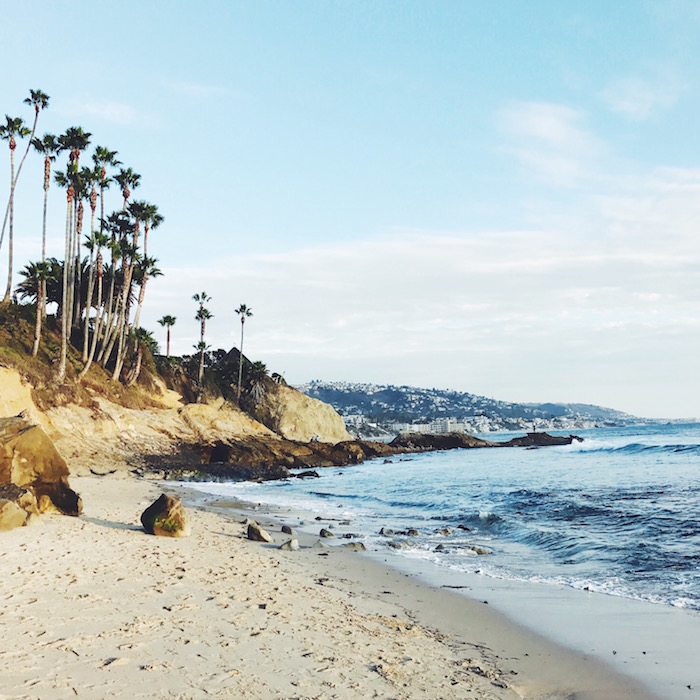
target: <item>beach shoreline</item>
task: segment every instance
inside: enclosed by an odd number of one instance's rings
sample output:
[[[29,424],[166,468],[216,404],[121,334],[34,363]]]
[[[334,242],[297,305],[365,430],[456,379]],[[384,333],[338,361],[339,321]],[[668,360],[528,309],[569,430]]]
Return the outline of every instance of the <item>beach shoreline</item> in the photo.
[[[3,567],[2,654],[6,661],[0,673],[0,698],[132,697],[368,698],[652,698],[641,686],[599,662],[564,649],[514,623],[487,605],[434,587],[355,552],[310,547],[287,553],[277,547],[289,536],[273,531],[273,544],[254,543],[243,537],[243,511],[217,505],[187,489],[136,478],[122,472],[107,477],[74,477],[70,483],[83,497],[85,512],[78,518],[46,516],[40,524],[3,533],[0,561]],[[146,536],[139,523],[140,514],[162,491],[179,494],[192,517],[193,535],[183,540]]]
[[[176,487],[184,499],[217,510],[235,512],[241,519],[250,518],[270,526],[270,533],[278,530],[281,523],[304,523],[297,535],[307,547],[323,543],[336,557],[348,558],[355,563],[341,567],[347,582],[368,590],[367,582],[389,577],[393,585],[401,590],[402,604],[425,625],[435,625],[459,637],[478,620],[478,632],[490,648],[500,648],[499,658],[518,659],[516,673],[548,687],[564,687],[569,682],[575,697],[625,698],[629,697],[688,698],[690,690],[699,687],[693,660],[694,641],[700,628],[700,618],[685,610],[560,586],[503,580],[437,568],[424,561],[395,556],[387,552],[371,551],[359,555],[362,562],[358,567],[356,554],[342,551],[342,540],[321,540],[309,531],[326,527],[335,528],[339,538],[344,528],[334,517],[317,518],[315,523],[304,520],[308,515],[283,506],[229,499],[181,484]],[[524,649],[536,647],[536,661]],[[552,674],[552,665],[560,670]],[[551,697],[569,697],[557,694]]]

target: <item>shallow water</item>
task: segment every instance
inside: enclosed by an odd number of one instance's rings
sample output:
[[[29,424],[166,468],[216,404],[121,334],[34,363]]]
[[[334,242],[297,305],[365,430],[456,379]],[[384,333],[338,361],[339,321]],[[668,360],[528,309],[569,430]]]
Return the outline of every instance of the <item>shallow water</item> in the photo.
[[[333,522],[337,534],[357,534],[370,550],[390,556],[417,559],[439,571],[478,573],[498,579],[556,584],[700,611],[700,424],[692,424],[581,431],[584,442],[563,447],[460,450],[394,457],[389,464],[377,459],[358,466],[319,470],[320,478],[263,483],[190,484],[198,489],[247,501],[261,502],[292,508],[308,521],[308,530],[316,528],[316,515]],[[397,531],[416,528],[419,534],[379,535],[382,527]]]

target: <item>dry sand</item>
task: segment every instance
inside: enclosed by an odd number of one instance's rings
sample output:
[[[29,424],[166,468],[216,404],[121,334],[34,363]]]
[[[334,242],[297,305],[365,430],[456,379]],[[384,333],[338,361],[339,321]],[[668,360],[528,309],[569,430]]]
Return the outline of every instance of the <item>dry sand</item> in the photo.
[[[276,549],[288,536],[276,532],[274,546],[244,540],[240,515],[236,511],[216,512],[198,507],[196,497],[183,494],[192,515],[193,535],[185,539],[158,538],[144,534],[138,516],[161,492],[159,485],[120,473],[106,477],[74,477],[70,483],[83,497],[86,512],[79,518],[48,516],[38,525],[3,533],[0,539],[0,698],[413,698],[645,698],[644,692],[600,663],[563,650],[512,623],[482,603],[428,587],[356,553],[308,547],[292,553]]]

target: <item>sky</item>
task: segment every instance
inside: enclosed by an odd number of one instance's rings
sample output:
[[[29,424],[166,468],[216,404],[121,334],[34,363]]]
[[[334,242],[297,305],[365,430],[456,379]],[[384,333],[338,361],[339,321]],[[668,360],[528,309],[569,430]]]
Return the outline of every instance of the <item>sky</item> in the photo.
[[[599,404],[647,417],[700,417],[700,50],[700,0],[462,1],[151,1],[108,3],[42,0],[27,6],[0,0],[3,20],[0,29],[0,115],[34,117],[22,102],[32,87],[50,94],[50,105],[39,117],[38,134],[81,126],[143,177],[134,197],[156,203],[165,223],[148,238],[164,276],[149,281],[141,322],[165,346],[160,317],[173,314],[172,353],[191,353],[200,336],[193,294],[204,291],[212,297],[205,341],[214,348],[240,346],[240,322],[234,310],[243,302],[254,310],[245,327],[244,353],[296,384],[314,379],[450,388],[515,402],[578,402]],[[31,153],[16,185],[15,269],[40,258],[43,162]],[[53,187],[49,196],[49,254],[62,258],[66,194]],[[9,152],[5,141],[0,144],[0,192],[9,192]],[[5,289],[7,242],[0,250],[0,285]],[[108,212],[121,206],[114,189],[104,198]]]

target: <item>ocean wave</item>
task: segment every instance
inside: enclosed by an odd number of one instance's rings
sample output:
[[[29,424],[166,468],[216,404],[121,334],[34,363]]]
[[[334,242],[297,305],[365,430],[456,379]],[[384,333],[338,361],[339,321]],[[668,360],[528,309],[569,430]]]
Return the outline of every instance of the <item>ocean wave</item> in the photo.
[[[671,454],[695,454],[700,455],[700,444],[694,443],[654,444],[638,443],[636,442],[624,444],[614,443],[604,443],[593,441],[589,443],[581,443],[575,446],[572,451],[591,453],[597,453],[628,454],[632,455],[637,454],[662,454],[666,453]]]

